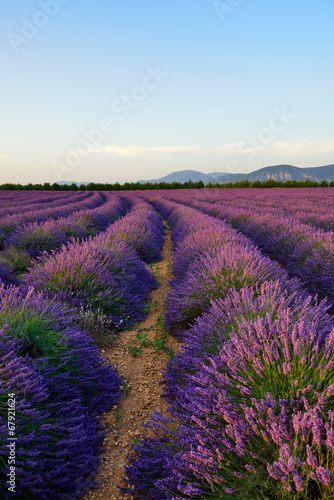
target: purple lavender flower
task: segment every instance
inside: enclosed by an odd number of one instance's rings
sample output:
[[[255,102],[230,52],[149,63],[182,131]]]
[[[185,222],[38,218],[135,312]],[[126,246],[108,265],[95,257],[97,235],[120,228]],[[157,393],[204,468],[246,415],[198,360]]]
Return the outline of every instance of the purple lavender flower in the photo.
[[[92,346],[91,339],[77,325],[76,313],[66,310],[61,304],[49,301],[31,289],[23,293],[16,287],[6,288],[2,286],[0,290],[0,321],[7,324],[0,334],[0,390],[3,396],[14,391],[16,395],[17,413],[16,471],[18,495],[43,499],[64,498],[64,494],[78,499],[90,487],[94,487],[94,474],[99,462],[98,456],[103,438],[96,416],[109,409],[119,401],[121,380],[114,368],[104,364],[97,347]],[[6,419],[0,416],[0,455],[5,458],[8,430]],[[5,499],[6,490],[6,470],[0,474],[0,491]]]

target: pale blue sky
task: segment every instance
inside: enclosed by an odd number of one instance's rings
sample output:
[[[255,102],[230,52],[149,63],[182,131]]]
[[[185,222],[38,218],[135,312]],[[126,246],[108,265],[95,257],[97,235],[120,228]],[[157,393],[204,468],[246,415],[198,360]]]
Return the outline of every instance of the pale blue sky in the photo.
[[[3,0],[0,7],[1,59],[0,182],[54,182],[60,179],[83,181],[109,182],[156,178],[177,170],[192,169],[204,172],[248,172],[267,165],[289,163],[298,166],[317,166],[334,163],[333,117],[334,113],[333,85],[334,77],[334,3],[330,0],[317,3],[313,1],[224,0],[220,1],[182,0],[124,0],[120,2],[65,0]]]

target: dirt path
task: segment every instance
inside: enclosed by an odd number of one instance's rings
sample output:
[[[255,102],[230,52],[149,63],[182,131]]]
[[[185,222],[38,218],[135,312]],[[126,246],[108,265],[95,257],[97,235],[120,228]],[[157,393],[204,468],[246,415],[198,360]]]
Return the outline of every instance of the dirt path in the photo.
[[[127,388],[124,395],[117,408],[103,415],[102,422],[106,428],[107,432],[105,443],[106,450],[102,456],[101,467],[98,480],[104,483],[96,490],[90,491],[83,499],[106,499],[118,500],[134,498],[128,495],[121,495],[116,485],[125,486],[121,478],[125,476],[124,467],[127,461],[126,456],[130,451],[132,442],[148,434],[148,430],[142,427],[142,423],[148,423],[154,411],[165,412],[165,404],[161,397],[162,387],[159,383],[162,379],[160,371],[164,368],[170,357],[170,348],[175,352],[179,349],[179,343],[172,337],[165,338],[161,326],[161,316],[166,295],[170,289],[169,282],[171,278],[170,264],[172,256],[172,245],[170,237],[170,231],[166,229],[166,235],[163,253],[163,260],[152,266],[160,286],[151,292],[151,308],[145,320],[138,325],[135,329],[123,332],[119,335],[113,348],[102,351],[103,355],[107,361],[117,367],[120,374],[124,376]]]

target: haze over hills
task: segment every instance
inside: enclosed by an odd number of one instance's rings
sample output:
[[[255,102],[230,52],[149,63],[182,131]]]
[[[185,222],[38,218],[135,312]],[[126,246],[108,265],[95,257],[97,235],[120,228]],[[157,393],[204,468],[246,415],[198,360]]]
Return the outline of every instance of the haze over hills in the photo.
[[[334,164],[325,166],[302,168],[290,165],[282,165],[270,166],[248,173],[230,173],[218,172],[207,174],[192,170],[185,170],[171,173],[161,178],[147,181],[138,181],[141,183],[149,182],[154,183],[164,182],[169,183],[176,182],[183,183],[188,181],[197,182],[202,180],[206,184],[210,182],[215,183],[222,183],[242,181],[247,179],[251,182],[258,181],[262,182],[271,179],[285,182],[289,180],[304,181],[308,179],[319,183],[323,180],[331,181],[334,180]]]

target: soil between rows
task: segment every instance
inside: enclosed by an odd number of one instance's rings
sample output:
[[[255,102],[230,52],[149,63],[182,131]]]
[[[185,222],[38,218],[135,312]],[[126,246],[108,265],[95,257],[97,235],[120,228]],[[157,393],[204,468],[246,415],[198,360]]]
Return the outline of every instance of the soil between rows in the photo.
[[[126,475],[124,467],[127,463],[127,455],[131,455],[131,443],[136,439],[140,440],[144,436],[152,435],[149,429],[143,427],[143,423],[149,423],[151,415],[156,411],[166,414],[166,406],[161,396],[163,389],[160,383],[162,379],[161,373],[169,359],[169,354],[164,350],[158,350],[150,346],[143,346],[137,337],[138,333],[147,336],[147,340],[153,342],[156,337],[161,338],[162,333],[159,327],[159,316],[163,312],[164,302],[167,294],[170,290],[169,280],[173,277],[169,268],[172,258],[172,245],[170,232],[166,226],[166,233],[164,246],[162,254],[163,260],[153,266],[159,286],[150,293],[151,308],[145,320],[137,325],[134,329],[122,332],[118,335],[112,348],[101,350],[102,354],[106,361],[116,367],[132,389],[126,391],[119,404],[114,410],[103,414],[101,421],[106,431],[106,435],[98,479],[102,484],[95,490],[91,490],[82,500],[113,499],[111,500],[133,499],[131,495],[122,495],[116,486],[126,486],[122,478]],[[177,352],[181,345],[175,338],[168,336],[164,344]],[[142,350],[142,355],[138,354],[134,357],[130,349],[134,347]]]

